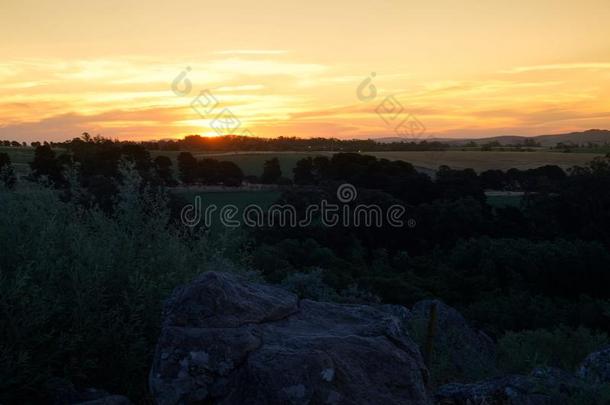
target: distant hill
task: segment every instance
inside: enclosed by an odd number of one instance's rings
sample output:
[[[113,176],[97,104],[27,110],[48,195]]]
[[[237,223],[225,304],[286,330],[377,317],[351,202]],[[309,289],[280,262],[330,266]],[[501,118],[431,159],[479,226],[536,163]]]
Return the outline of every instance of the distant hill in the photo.
[[[592,143],[610,143],[610,130],[592,129],[586,131],[555,135],[545,135],[537,136],[536,140],[545,146],[549,144],[553,145],[559,142],[570,142],[578,144],[591,142]]]
[[[592,129],[581,132],[576,132],[560,134],[529,136],[522,136],[510,135],[480,138],[462,138],[458,139],[452,138],[422,138],[412,139],[396,137],[389,137],[376,139],[374,140],[381,143],[404,142],[435,141],[457,145],[461,145],[473,141],[479,144],[496,141],[504,145],[518,144],[523,142],[527,139],[532,139],[544,146],[555,146],[558,142],[580,144],[592,143],[599,144],[610,143],[610,130],[595,129]]]

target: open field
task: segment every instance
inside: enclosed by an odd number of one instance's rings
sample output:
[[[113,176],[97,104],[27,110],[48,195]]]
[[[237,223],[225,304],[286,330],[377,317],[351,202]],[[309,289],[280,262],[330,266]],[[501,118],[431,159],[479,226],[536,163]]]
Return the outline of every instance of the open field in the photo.
[[[592,148],[588,148],[584,147],[578,148],[573,149],[571,153],[599,153],[606,154],[610,153],[610,146],[598,146],[600,147]]]
[[[536,151],[532,152],[494,151],[487,152],[477,151],[398,151],[396,152],[363,152],[377,157],[392,160],[402,160],[413,164],[418,170],[430,173],[434,172],[440,165],[447,165],[455,169],[472,168],[479,172],[491,169],[507,170],[511,168],[525,169],[534,168],[545,165],[557,165],[565,169],[578,165],[584,165],[597,156],[603,156],[603,154],[595,153],[565,153],[553,151]],[[275,157],[279,159],[283,175],[287,177],[292,177],[292,170],[298,160],[308,156],[316,156],[320,155],[331,156],[332,152],[313,152],[309,153],[295,152],[236,152],[234,153],[207,153],[193,154],[198,158],[209,157],[221,160],[226,160],[234,162],[240,166],[246,175],[260,175],[265,160]],[[154,151],[153,155],[165,154],[175,159],[179,152]]]
[[[402,160],[412,163],[418,170],[431,174],[441,165],[447,165],[455,169],[472,168],[479,172],[491,169],[507,170],[511,168],[526,169],[538,167],[544,165],[557,165],[565,169],[578,165],[584,165],[597,156],[603,156],[605,149],[601,149],[596,153],[565,153],[557,151],[541,150],[529,152],[501,151],[463,151],[459,150],[441,151],[407,151],[385,152],[362,152],[381,158],[392,160]],[[297,161],[305,157],[322,155],[331,156],[333,152],[266,152],[227,152],[223,153],[203,152],[192,154],[198,159],[206,157],[233,162],[240,166],[246,175],[261,175],[264,161],[275,157],[279,159],[283,175],[291,178],[293,169]],[[33,158],[34,148],[22,148],[0,147],[0,152],[7,152],[12,160],[18,173],[25,174],[29,170],[27,165]],[[153,158],[160,155],[170,156],[175,164],[179,151],[150,151]],[[63,151],[58,149],[57,154]]]
[[[442,165],[447,165],[454,169],[473,168],[478,172],[493,169],[507,170],[511,168],[524,169],[534,168],[545,165],[557,165],[565,169],[578,165],[584,165],[597,156],[604,156],[597,153],[568,153],[545,151],[523,152],[500,152],[492,151],[488,152],[474,151],[449,151],[431,152],[425,151],[419,152],[374,152],[370,154],[380,158],[408,161],[414,165],[431,169],[435,169]]]

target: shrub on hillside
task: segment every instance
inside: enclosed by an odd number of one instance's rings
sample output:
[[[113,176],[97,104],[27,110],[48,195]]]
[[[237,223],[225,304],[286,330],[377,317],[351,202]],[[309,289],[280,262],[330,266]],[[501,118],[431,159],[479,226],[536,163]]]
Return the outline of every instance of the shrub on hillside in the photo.
[[[141,186],[139,177],[133,169],[124,174],[114,213],[110,216],[95,208],[87,209],[74,203],[61,201],[57,192],[47,189],[0,193],[0,314],[0,403],[42,402],[48,400],[45,386],[55,377],[64,379],[82,387],[93,386],[139,398],[146,396],[146,378],[159,328],[161,304],[174,287],[204,270],[201,265],[207,261],[209,249],[204,240],[185,238],[170,225],[170,216],[163,195]]]
[[[564,327],[559,327],[552,330],[541,329],[518,332],[508,332],[498,341],[499,367],[504,371],[510,373],[528,373],[536,366],[548,366],[560,368],[567,370],[574,370],[581,361],[590,353],[610,344],[610,339],[606,333],[598,333],[583,327],[572,329]]]

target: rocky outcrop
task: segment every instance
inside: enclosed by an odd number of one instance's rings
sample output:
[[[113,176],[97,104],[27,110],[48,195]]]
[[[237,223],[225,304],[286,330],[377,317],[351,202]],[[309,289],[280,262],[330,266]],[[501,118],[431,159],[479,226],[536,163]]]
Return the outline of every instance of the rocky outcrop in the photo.
[[[161,335],[158,342],[150,377],[150,388],[155,401],[160,404],[194,403],[251,404],[429,404],[425,387],[426,371],[418,349],[406,333],[407,310],[399,307],[331,304],[299,299],[293,294],[276,287],[247,282],[232,275],[210,272],[188,285],[177,289],[166,303]]]
[[[472,382],[493,374],[496,366],[496,351],[494,341],[483,333],[470,326],[466,320],[458,311],[438,300],[425,300],[417,303],[413,306],[408,323],[412,329],[420,336],[425,333],[430,317],[431,306],[436,305],[437,312],[432,361],[442,361],[444,372],[452,377],[452,381],[463,382]],[[436,383],[443,383],[448,381],[436,381]]]
[[[93,388],[78,389],[69,381],[59,378],[54,378],[47,382],[47,388],[51,395],[48,402],[54,405],[131,405],[132,403],[128,398],[120,395],[113,395],[104,390]]]
[[[514,375],[499,377],[472,384],[459,384],[453,383],[442,386],[436,393],[436,403],[440,405],[555,405],[567,403],[567,399],[582,388],[582,382],[572,374],[562,370],[544,367],[535,369],[529,376]]]
[[[592,353],[586,357],[578,369],[577,374],[584,379],[593,383],[599,384],[602,383],[610,383],[610,347],[605,348],[605,349]]]
[[[109,395],[96,399],[78,403],[77,405],[132,405],[132,402],[124,396],[114,395]]]

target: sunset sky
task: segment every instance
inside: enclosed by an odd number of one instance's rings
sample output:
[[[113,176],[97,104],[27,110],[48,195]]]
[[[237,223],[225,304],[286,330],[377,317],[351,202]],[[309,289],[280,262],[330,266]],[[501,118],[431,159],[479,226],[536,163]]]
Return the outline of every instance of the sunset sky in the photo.
[[[174,138],[190,134],[215,135],[212,122],[219,113],[229,111],[242,123],[233,133],[272,137],[281,136],[360,138],[397,136],[394,129],[398,119],[388,124],[375,110],[390,95],[405,108],[400,117],[413,117],[425,127],[424,137],[477,137],[510,134],[531,135],[610,127],[610,4],[608,0],[418,1],[311,0],[304,2],[259,0],[205,1],[104,0],[100,2],[68,0],[2,0],[0,11],[0,138],[23,141],[69,139],[84,132],[128,140]],[[190,106],[194,99],[205,89],[219,102],[201,116]],[[172,81],[187,68],[192,89],[181,96],[172,90]],[[358,98],[357,88],[370,74],[378,95],[369,101]]]

